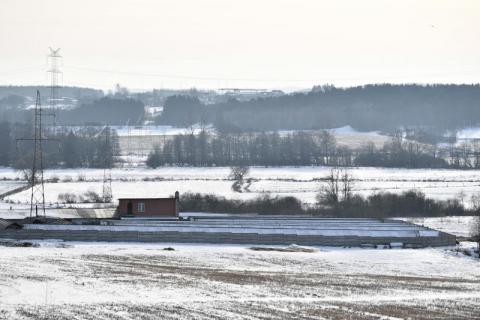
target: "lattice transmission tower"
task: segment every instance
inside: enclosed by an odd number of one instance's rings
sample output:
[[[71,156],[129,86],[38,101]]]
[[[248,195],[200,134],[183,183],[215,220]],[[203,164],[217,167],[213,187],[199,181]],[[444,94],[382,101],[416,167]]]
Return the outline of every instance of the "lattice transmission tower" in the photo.
[[[31,218],[35,212],[35,216],[38,216],[39,210],[45,217],[45,197],[44,184],[43,161],[43,142],[56,139],[45,138],[43,132],[43,117],[48,116],[55,117],[55,114],[51,113],[45,113],[42,109],[41,104],[40,93],[37,89],[33,121],[33,137],[30,137],[17,139],[17,141],[34,141],[31,170],[27,175],[31,189],[30,210],[30,216]]]
[[[57,113],[57,105],[59,101],[59,87],[60,89],[59,83],[61,79],[62,73],[60,69],[62,56],[59,54],[60,48],[54,49],[49,46],[50,53],[47,57],[47,61],[49,66],[47,71],[50,76],[50,96],[49,105],[53,112]]]
[[[111,202],[113,197],[112,192],[112,185],[111,170],[113,159],[113,147],[111,146],[110,137],[111,132],[110,127],[106,126],[103,131],[105,135],[105,144],[104,165],[103,180],[102,195],[104,204]]]

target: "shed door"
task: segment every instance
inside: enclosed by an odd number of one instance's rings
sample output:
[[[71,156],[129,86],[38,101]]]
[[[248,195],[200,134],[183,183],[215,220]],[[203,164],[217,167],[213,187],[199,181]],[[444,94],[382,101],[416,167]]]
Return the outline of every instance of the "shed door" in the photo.
[[[133,215],[133,207],[132,202],[128,202],[127,207],[127,215]]]

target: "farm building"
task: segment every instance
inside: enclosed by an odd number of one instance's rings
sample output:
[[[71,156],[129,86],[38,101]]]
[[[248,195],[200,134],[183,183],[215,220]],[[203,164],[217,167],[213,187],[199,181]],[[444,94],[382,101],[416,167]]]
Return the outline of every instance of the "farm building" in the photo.
[[[123,198],[119,199],[119,204],[117,210],[117,214],[121,217],[178,217],[179,211],[179,194],[177,191],[174,197],[168,198]]]

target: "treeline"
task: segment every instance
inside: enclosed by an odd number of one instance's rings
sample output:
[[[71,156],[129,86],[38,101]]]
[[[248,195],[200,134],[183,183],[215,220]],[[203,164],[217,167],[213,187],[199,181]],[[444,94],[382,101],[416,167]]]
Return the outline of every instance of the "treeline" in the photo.
[[[374,218],[409,217],[432,217],[458,215],[473,215],[475,210],[466,208],[457,200],[440,201],[426,198],[424,194],[418,191],[411,190],[401,194],[385,193],[379,193],[364,197],[355,195],[332,206],[318,206],[305,208],[296,197],[273,197],[269,195],[261,196],[251,200],[234,200],[212,195],[193,194],[189,193],[183,194],[180,200],[181,212],[243,213],[274,214],[283,214],[300,215],[304,214],[321,216],[325,217]]]
[[[143,103],[137,100],[126,98],[120,98],[104,97],[91,103],[85,104],[70,110],[58,110],[58,120],[61,124],[78,125],[113,125],[138,124],[142,123],[145,115],[145,111]]]
[[[196,135],[176,135],[171,140],[167,141],[161,146],[156,146],[147,159],[147,165],[152,167],[167,165],[216,166],[263,165],[309,165],[313,164],[324,165],[351,165],[351,151],[345,148],[336,146],[333,136],[325,131],[318,136],[302,132],[282,136],[277,133],[245,134],[208,134],[205,130]]]
[[[147,158],[147,166],[154,168],[167,165],[184,166],[284,166],[289,165],[293,166],[308,165],[394,167],[415,168],[480,168],[480,144],[466,144],[446,150],[440,150],[435,147],[404,139],[401,134],[394,136],[380,148],[371,143],[357,149],[353,149],[337,144],[334,136],[327,131],[311,132],[298,132],[281,135],[277,133],[219,134],[211,134],[204,131],[197,135],[177,135],[154,148]]]
[[[213,124],[221,132],[293,130],[316,129],[327,129],[349,125],[356,129],[364,131],[379,130],[390,130],[394,128],[412,126],[429,126],[445,130],[477,125],[480,121],[480,85],[396,85],[385,84],[361,86],[348,88],[336,88],[332,86],[315,87],[310,93],[297,93],[276,97],[260,98],[242,102],[233,99],[223,103],[204,105],[195,97],[170,97],[165,102],[164,111],[157,123],[182,126],[202,122]]]
[[[47,131],[44,132],[45,137],[52,139],[49,141],[44,141],[42,145],[43,149],[43,162],[44,168],[53,167],[60,167],[71,168],[84,167],[97,168],[112,167],[117,160],[120,151],[118,141],[118,137],[115,131],[109,128],[86,127],[75,131],[63,131],[59,132]],[[29,138],[33,137],[31,124],[26,124],[18,123],[14,125],[8,122],[0,122],[0,166],[9,166],[21,169],[30,168],[32,164],[33,154],[33,141],[16,140],[25,137]]]

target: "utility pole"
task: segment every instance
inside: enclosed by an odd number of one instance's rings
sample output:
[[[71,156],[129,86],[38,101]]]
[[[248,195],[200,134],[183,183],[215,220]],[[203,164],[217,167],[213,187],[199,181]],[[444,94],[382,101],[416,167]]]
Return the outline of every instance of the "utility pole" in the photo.
[[[34,143],[32,165],[31,170],[31,174],[28,178],[31,189],[30,212],[30,217],[32,217],[34,212],[37,217],[40,211],[46,217],[45,210],[44,176],[43,173],[43,141],[53,140],[55,139],[44,138],[43,133],[43,116],[50,116],[55,117],[55,114],[50,113],[48,114],[43,112],[42,110],[40,98],[40,93],[37,89],[33,123],[34,130],[33,137],[16,139],[18,141],[33,141]]]

